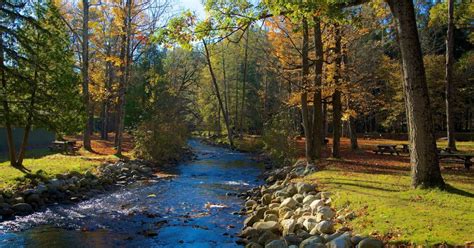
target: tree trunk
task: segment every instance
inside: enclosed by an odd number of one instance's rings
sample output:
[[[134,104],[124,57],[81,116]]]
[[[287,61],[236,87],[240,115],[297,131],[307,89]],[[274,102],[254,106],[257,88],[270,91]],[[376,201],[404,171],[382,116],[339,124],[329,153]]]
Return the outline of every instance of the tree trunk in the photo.
[[[28,116],[27,118],[27,122],[25,126],[24,133],[18,156],[17,155],[16,167],[18,167],[22,168],[23,166],[23,162],[28,144],[29,135],[30,133],[33,121],[33,114],[35,106],[36,97],[37,85],[37,80],[38,74],[37,70],[37,65],[35,65],[34,78],[32,83],[34,84],[32,87],[30,105],[28,110],[29,110]]]
[[[7,97],[5,97],[2,101],[3,110],[4,114],[4,124],[6,129],[7,135],[8,154],[11,166],[16,166],[16,151],[13,136],[12,126],[10,116],[10,109]],[[2,86],[5,92],[7,92],[7,88],[6,73],[4,69],[5,64],[4,63],[3,39],[2,31],[0,32],[0,67]]]
[[[323,135],[321,140],[321,144],[325,144],[326,136],[327,138],[328,129],[327,112],[327,102],[323,102],[323,133],[322,133]]]
[[[454,121],[453,97],[454,93],[453,76],[454,52],[454,0],[448,0],[448,25],[446,41],[446,73],[445,77],[446,83],[446,110],[447,126],[447,130],[448,148],[452,150],[456,150],[455,138]]]
[[[405,102],[406,100],[410,146],[410,161],[412,168],[412,187],[440,187],[444,186],[444,181],[441,175],[437,153],[436,142],[434,133],[430,103],[420,43],[419,40],[413,3],[411,0],[388,0],[388,3],[395,19],[398,33],[402,62],[405,93]]]
[[[332,97],[333,105],[333,142],[332,157],[336,158],[340,158],[340,146],[341,126],[342,108],[341,97],[341,93],[339,89],[340,82],[341,76],[342,56],[341,47],[341,32],[340,28],[337,23],[335,26],[335,52],[336,56],[335,63],[336,71],[334,76],[335,86],[336,87]]]
[[[357,135],[355,118],[351,116],[349,118],[349,129],[351,145],[351,150],[353,150],[354,151],[359,149],[358,144]]]
[[[92,131],[91,120],[93,117],[90,108],[89,85],[89,74],[88,70],[89,66],[89,33],[88,35],[89,28],[88,24],[89,20],[89,0],[82,0],[83,8],[82,45],[82,81],[83,105],[84,103],[87,118],[85,128],[83,132],[83,145],[85,150],[92,151],[91,143],[91,139],[90,135]]]
[[[248,53],[249,33],[249,27],[246,31],[246,39],[244,51],[243,79],[242,98],[241,108],[240,125],[240,137],[243,137],[243,130],[245,114],[246,91],[247,72],[248,62]]]
[[[322,85],[323,65],[323,47],[321,30],[320,21],[317,17],[314,17],[314,28],[313,26],[314,34],[314,42],[316,59],[315,60],[315,68],[314,83],[315,91],[313,97],[313,135],[313,139],[314,157],[317,159],[321,158],[321,151],[324,138],[323,133],[323,127],[322,104],[322,96],[321,89]]]
[[[222,45],[222,66],[223,76],[224,94],[225,112],[226,115],[229,116],[229,90],[226,74],[226,66],[225,59],[224,46],[224,42]]]
[[[130,64],[131,56],[130,51],[131,29],[131,11],[132,5],[131,0],[127,0],[125,8],[126,14],[124,20],[125,25],[123,26],[126,30],[124,42],[124,58],[125,66],[124,64],[123,69],[119,97],[118,123],[116,139],[116,148],[117,146],[116,154],[120,156],[122,155],[122,147],[124,127],[125,117],[125,100],[126,90],[130,73]]]
[[[341,114],[342,110],[341,97],[341,93],[337,88],[332,95],[333,109],[333,140],[332,157],[336,158],[340,158],[340,147],[341,125]]]
[[[303,22],[303,45],[301,54],[302,58],[302,71],[301,75],[302,79],[302,92],[300,98],[301,109],[303,126],[305,138],[305,151],[306,159],[308,163],[313,163],[315,158],[314,154],[314,150],[313,143],[314,145],[313,136],[312,117],[310,116],[309,111],[307,95],[308,88],[309,64],[309,33],[307,20],[304,17]]]
[[[111,98],[112,77],[113,77],[112,69],[112,64],[109,60],[106,63],[106,79],[107,77],[106,86],[106,94],[105,101],[103,107],[103,119],[102,126],[101,139],[106,140],[108,140],[109,118],[109,113]],[[111,56],[111,49],[110,45],[108,45],[107,50],[107,56]]]
[[[232,149],[234,147],[233,140],[232,130],[230,128],[229,121],[229,117],[225,112],[222,100],[220,94],[219,87],[212,67],[210,55],[207,45],[207,43],[203,40],[202,40],[205,50],[206,56],[206,60],[211,77],[214,87],[218,101],[220,110],[224,113],[224,119],[226,127],[229,143]]]

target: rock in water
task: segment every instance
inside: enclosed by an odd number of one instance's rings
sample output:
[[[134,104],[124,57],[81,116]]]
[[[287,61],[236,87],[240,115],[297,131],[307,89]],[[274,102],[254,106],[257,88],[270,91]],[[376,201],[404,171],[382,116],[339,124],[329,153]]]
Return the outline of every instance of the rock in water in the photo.
[[[13,211],[14,210],[17,215],[27,215],[33,213],[33,209],[31,205],[26,203],[18,203],[12,206]]]
[[[286,243],[284,242],[286,241],[280,240],[274,240],[272,241],[266,245],[265,244],[265,248],[286,248],[288,247]]]
[[[383,242],[380,240],[371,238],[367,238],[362,240],[358,243],[357,248],[382,248],[383,246]]]

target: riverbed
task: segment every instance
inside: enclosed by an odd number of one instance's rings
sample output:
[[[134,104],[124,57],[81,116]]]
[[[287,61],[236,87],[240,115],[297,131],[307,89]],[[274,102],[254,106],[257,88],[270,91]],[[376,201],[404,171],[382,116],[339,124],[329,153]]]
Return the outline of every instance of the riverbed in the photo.
[[[189,140],[189,145],[197,156],[195,160],[178,164],[172,171],[174,177],[133,184],[116,191],[100,195],[79,204],[51,206],[42,211],[23,217],[18,217],[12,221],[0,222],[0,247],[170,247],[238,247],[236,234],[241,228],[244,217],[236,214],[243,206],[243,200],[235,196],[262,183],[258,178],[262,169],[248,154],[237,152],[224,148],[206,145],[198,140]]]

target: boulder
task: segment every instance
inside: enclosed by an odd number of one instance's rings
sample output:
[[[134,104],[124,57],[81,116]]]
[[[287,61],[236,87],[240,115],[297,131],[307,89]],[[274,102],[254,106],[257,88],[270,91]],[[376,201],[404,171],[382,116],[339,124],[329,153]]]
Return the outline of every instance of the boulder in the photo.
[[[263,248],[260,244],[253,242],[248,243],[245,247],[246,248]]]
[[[291,209],[295,209],[298,203],[298,202],[293,199],[294,198],[288,197],[290,198],[287,198],[282,202],[280,206],[281,208],[286,207]]]
[[[279,223],[275,221],[269,221],[265,222],[257,222],[253,224],[253,228],[257,229],[259,231],[266,231],[268,230],[274,232],[278,232],[278,231],[280,227]]]
[[[372,238],[366,238],[362,240],[361,240],[356,247],[359,248],[382,248],[383,246],[383,242],[380,240]]]
[[[274,233],[270,231],[266,230],[268,231],[263,232],[258,238],[258,243],[262,245],[266,245],[274,240],[276,240],[280,239],[280,237]]]
[[[301,194],[300,193],[293,195],[293,196],[292,198],[299,203],[303,203],[302,202],[304,198],[305,197]]]
[[[265,216],[264,221],[279,221],[278,216],[274,214],[269,214]]]
[[[259,217],[255,215],[252,215],[248,217],[244,220],[244,226],[251,226],[255,223],[259,221],[260,219]]]
[[[250,209],[257,205],[257,202],[254,200],[249,200],[245,203],[245,207],[249,209]]]
[[[274,240],[269,243],[265,245],[265,248],[288,248],[288,247],[285,241],[281,240]]]
[[[332,219],[335,215],[336,214],[334,210],[327,206],[318,206],[316,214],[318,222],[324,220],[328,220]]]
[[[351,241],[353,245],[354,246],[355,246],[361,241],[366,238],[364,237],[359,235],[355,235],[351,237]]]
[[[241,233],[239,236],[242,237],[246,237],[244,238],[250,239],[257,238],[259,235],[259,231],[254,228],[250,227],[246,227]]]
[[[282,218],[285,219],[289,219],[293,217],[294,216],[294,212],[290,210],[291,211],[286,212],[283,216]]]
[[[295,245],[297,246],[301,243],[303,239],[302,239],[295,234],[288,234],[283,237],[287,244],[291,246],[291,245]]]
[[[300,245],[299,244],[299,248],[316,248],[325,247],[324,244],[324,239],[321,237],[317,235],[316,236],[312,236],[302,241]]]
[[[324,201],[320,200],[315,200],[311,202],[310,207],[313,211],[317,210],[318,207],[324,206]]]
[[[31,205],[26,203],[18,203],[14,205],[13,204],[12,208],[15,212],[15,214],[20,215],[27,215],[33,213],[33,209]]]
[[[337,238],[327,243],[326,242],[326,247],[329,248],[351,248],[352,246],[352,244],[350,240],[350,236],[351,236],[349,232],[346,232]]]
[[[290,184],[286,187],[286,190],[290,196],[292,196],[298,192],[296,187],[295,184],[292,183]]]
[[[310,205],[313,201],[318,200],[320,200],[314,195],[308,195],[303,199],[302,204],[305,205]]]
[[[324,234],[331,234],[334,230],[334,226],[333,222],[328,220],[326,220],[319,222],[315,227],[318,232]]]
[[[10,204],[6,203],[0,203],[0,215],[3,216],[9,216],[14,214],[14,211],[12,209]]]
[[[265,205],[269,205],[271,203],[272,199],[272,198],[271,194],[267,193],[265,194],[261,197],[262,204],[263,203]]]
[[[300,195],[301,194],[307,193],[314,190],[314,186],[310,184],[302,182],[300,182],[296,184],[297,191]]]
[[[313,217],[308,217],[310,218],[306,218],[306,219],[303,223],[303,225],[306,229],[308,232],[312,230],[317,224],[317,222],[315,218]]]
[[[283,234],[284,236],[294,232],[296,221],[293,219],[286,219],[281,221],[281,225],[283,230]]]

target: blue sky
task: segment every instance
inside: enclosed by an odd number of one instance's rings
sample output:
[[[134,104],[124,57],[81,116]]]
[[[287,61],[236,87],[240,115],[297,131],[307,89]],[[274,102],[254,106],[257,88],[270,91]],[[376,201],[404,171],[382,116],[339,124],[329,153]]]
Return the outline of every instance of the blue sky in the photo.
[[[175,0],[176,5],[175,7],[176,11],[185,10],[189,9],[190,10],[196,12],[197,15],[201,18],[202,18],[205,16],[204,9],[203,4],[202,6],[201,0]]]

